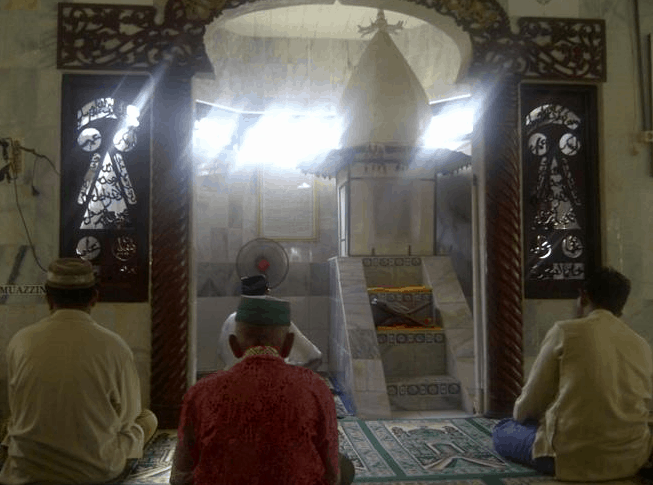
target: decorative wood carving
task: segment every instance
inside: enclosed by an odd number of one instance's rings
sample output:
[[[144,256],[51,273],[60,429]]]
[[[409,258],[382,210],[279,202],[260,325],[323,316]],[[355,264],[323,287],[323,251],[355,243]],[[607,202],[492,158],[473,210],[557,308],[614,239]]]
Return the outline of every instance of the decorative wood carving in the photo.
[[[62,86],[61,179],[67,190],[60,190],[60,256],[81,257],[91,262],[101,281],[100,302],[144,302],[148,300],[150,275],[150,243],[148,223],[150,219],[150,167],[140,162],[151,159],[151,108],[148,102],[138,102],[142,92],[148,89],[149,76],[141,74],[129,76],[79,74],[63,74]]]
[[[190,271],[190,209],[192,172],[186,147],[190,146],[190,130],[178,130],[178,126],[192,126],[192,104],[190,79],[189,75],[169,72],[159,78],[155,93],[153,107],[155,120],[167,120],[154,124],[152,168],[152,254],[151,271],[152,343],[150,393],[150,407],[157,416],[160,428],[176,428],[181,403],[187,387],[188,342],[190,297],[189,291]]]
[[[405,0],[434,10],[453,19],[471,38],[474,53],[469,73],[474,77],[515,75],[512,81],[502,87],[495,103],[496,139],[488,142],[489,149],[487,190],[488,264],[487,270],[490,371],[490,413],[500,414],[508,412],[520,390],[522,377],[521,246],[519,189],[520,185],[517,133],[516,78],[594,82],[606,80],[606,54],[605,23],[601,20],[537,18],[519,19],[519,33],[512,33],[508,16],[496,0]],[[199,71],[212,72],[203,44],[204,27],[224,10],[246,5],[255,10],[254,0],[171,0],[167,3],[162,24],[156,24],[154,7],[65,3],[59,4],[58,23],[57,67],[61,69],[94,70],[147,71],[159,76],[162,65],[183,69],[188,77]],[[184,116],[171,121],[158,120],[154,135],[154,174],[152,182],[153,222],[152,249],[152,306],[153,324],[152,377],[152,407],[170,411],[170,417],[179,405],[187,362],[188,300],[188,219],[190,171],[181,148],[187,140],[191,129]],[[168,73],[163,75],[171,85],[176,81],[184,93],[182,98],[190,107],[189,80]],[[175,106],[176,94],[158,93],[159,103],[168,103],[161,113],[170,115]],[[180,120],[183,133],[162,129]]]
[[[163,24],[155,24],[156,8],[147,6],[105,5],[76,3],[60,3],[58,14],[58,34],[57,67],[63,69],[141,70],[152,71],[164,61],[172,65],[188,67],[196,72],[211,72],[212,68],[204,49],[203,38],[205,27],[223,10],[254,3],[250,0],[240,0],[205,2],[194,0],[170,0],[166,5]],[[598,19],[520,18],[518,22],[519,32],[513,34],[507,14],[495,0],[479,0],[472,2],[460,2],[452,0],[418,0],[414,2],[451,17],[469,34],[473,47],[473,57],[470,69],[470,76],[478,76],[488,72],[499,74],[511,73],[538,79],[606,81],[606,50],[605,21]]]
[[[515,37],[517,51],[521,54],[515,57],[517,64],[511,71],[521,74],[523,78],[548,80],[607,81],[606,40],[605,22],[601,20],[546,18],[530,18],[524,17],[517,20],[519,32]],[[510,61],[510,47],[499,45],[493,52],[496,56],[490,63],[497,67]]]
[[[488,406],[487,415],[498,417],[510,416],[514,402],[520,393],[523,380],[522,287],[520,163],[518,122],[518,78],[512,77],[497,83],[492,93],[492,104],[485,110],[484,131],[486,162],[486,252],[487,282],[486,298],[487,302],[488,368]]]
[[[206,23],[186,19],[185,7],[180,0],[171,0],[166,4],[165,21],[161,26],[155,23],[156,8],[148,6],[65,3],[58,3],[58,34],[57,67],[61,69],[152,71],[164,64],[179,67],[186,67],[193,72],[212,72],[212,67],[205,53],[203,39]]]

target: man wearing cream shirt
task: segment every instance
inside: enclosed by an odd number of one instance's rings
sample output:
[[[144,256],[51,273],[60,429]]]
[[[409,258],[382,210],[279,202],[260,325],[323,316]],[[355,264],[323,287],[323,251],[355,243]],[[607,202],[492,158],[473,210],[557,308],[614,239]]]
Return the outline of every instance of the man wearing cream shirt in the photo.
[[[157,416],[141,406],[140,385],[131,350],[121,337],[99,325],[89,314],[100,296],[91,263],[78,258],[62,258],[54,261],[49,267],[45,286],[47,299],[51,311],[48,317],[17,332],[9,342],[6,352],[8,375],[8,398],[10,413],[1,449],[7,456],[0,472],[0,482],[4,485],[19,485],[33,483],[83,484],[103,483],[116,478],[124,471],[129,459],[142,457],[144,444],[153,436],[157,426]]]
[[[560,480],[575,481],[600,481],[620,479],[635,475],[648,460],[653,446],[648,421],[653,388],[653,361],[650,347],[646,340],[629,328],[619,317],[630,292],[630,281],[612,268],[601,268],[585,282],[577,302],[577,318],[555,323],[545,337],[528,379],[514,407],[513,418],[500,421],[492,432],[495,450],[508,459],[523,463]]]

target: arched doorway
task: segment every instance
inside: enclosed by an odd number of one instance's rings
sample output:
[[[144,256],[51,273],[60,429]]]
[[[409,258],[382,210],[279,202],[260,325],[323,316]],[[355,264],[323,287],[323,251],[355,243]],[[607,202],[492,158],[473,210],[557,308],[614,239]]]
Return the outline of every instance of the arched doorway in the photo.
[[[155,125],[153,131],[151,300],[152,312],[152,346],[151,407],[158,415],[162,426],[174,426],[187,384],[189,313],[189,281],[190,172],[188,152],[192,122],[190,79],[195,72],[210,70],[202,39],[206,25],[214,18],[243,5],[271,5],[266,1],[204,3],[172,0],[166,4],[162,25],[155,23],[155,8],[115,5],[59,4],[59,39],[57,64],[58,68],[91,71],[150,72],[156,82],[153,99]],[[517,106],[517,87],[520,79],[605,81],[605,29],[602,21],[557,19],[519,19],[520,33],[512,33],[507,14],[495,0],[480,0],[466,4],[439,0],[418,5],[408,0],[394,0],[393,8],[418,8],[422,11],[451,18],[469,37],[472,47],[469,70],[486,102],[485,116],[479,126],[485,172],[479,183],[485,188],[484,205],[493,209],[481,214],[485,247],[482,262],[485,300],[482,306],[487,334],[488,360],[488,414],[499,415],[509,413],[522,385],[522,301],[521,214]],[[574,56],[563,57],[547,55],[570,45],[577,51]],[[585,45],[582,38],[588,28],[592,35],[592,45]],[[560,36],[554,40],[550,34],[554,29]]]

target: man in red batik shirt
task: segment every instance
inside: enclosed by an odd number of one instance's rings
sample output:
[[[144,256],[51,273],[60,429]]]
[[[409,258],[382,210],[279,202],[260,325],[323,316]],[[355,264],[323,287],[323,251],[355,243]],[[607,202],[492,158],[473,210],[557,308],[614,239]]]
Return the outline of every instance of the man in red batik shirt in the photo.
[[[311,370],[290,365],[284,362],[292,346],[294,335],[288,332],[290,321],[290,307],[289,302],[270,297],[256,298],[243,296],[237,309],[235,334],[230,335],[229,343],[235,356],[243,359],[227,371],[219,372],[201,380],[189,389],[184,398],[178,432],[178,442],[173,461],[170,483],[174,485],[265,484],[296,485],[346,485],[353,480],[353,467],[350,460],[338,453],[338,434],[335,404],[330,390],[320,377]]]

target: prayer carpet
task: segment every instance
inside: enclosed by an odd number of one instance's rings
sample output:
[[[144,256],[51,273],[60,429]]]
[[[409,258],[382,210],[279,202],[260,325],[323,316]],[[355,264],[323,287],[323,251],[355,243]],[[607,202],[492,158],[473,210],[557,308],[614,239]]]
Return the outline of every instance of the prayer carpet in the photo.
[[[438,483],[442,485],[545,485],[538,482],[518,481],[538,475],[530,469],[501,459],[492,450],[490,432],[493,421],[481,417],[446,419],[396,419],[365,421],[350,417],[338,421],[340,450],[354,462],[356,473],[355,483],[366,483],[372,485],[386,485]],[[118,483],[122,485],[142,485],[168,483],[171,462],[176,439],[174,431],[160,431],[146,448],[143,458],[135,463],[130,474]]]
[[[338,420],[340,451],[348,456],[354,464],[356,472],[354,483],[364,483],[368,485],[423,485],[436,483],[440,485],[565,485],[548,477],[541,476],[529,468],[502,459],[493,450],[491,442],[491,428],[495,421],[481,417],[429,419],[393,419],[364,421],[351,417]],[[143,458],[136,462],[128,476],[114,484],[118,485],[146,485],[168,483],[172,458],[176,441],[176,433],[172,431],[159,431],[147,446]],[[602,483],[602,485],[653,485],[653,481],[640,478]]]
[[[483,417],[364,420],[348,417],[338,421],[340,451],[349,457],[354,464],[356,475],[354,482],[369,485],[566,485],[549,477],[541,476],[529,468],[504,460],[493,451],[491,440],[491,429],[495,421]],[[127,473],[107,485],[149,485],[169,483],[169,479],[176,441],[176,430],[159,430],[147,445],[142,458],[130,461]],[[596,485],[653,485],[653,479],[635,477],[629,480],[602,482]]]

